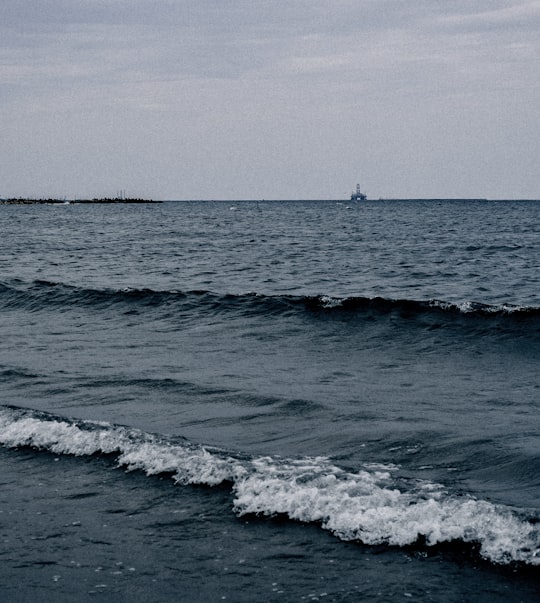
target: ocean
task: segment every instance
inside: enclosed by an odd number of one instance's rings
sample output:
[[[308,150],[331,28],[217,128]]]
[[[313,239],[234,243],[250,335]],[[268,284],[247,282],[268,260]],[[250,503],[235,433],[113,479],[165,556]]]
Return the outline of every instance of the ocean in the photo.
[[[351,203],[331,201],[191,201],[144,205],[1,205],[0,272],[0,557],[1,599],[6,602],[339,601],[497,602],[540,601],[540,201],[385,201]]]

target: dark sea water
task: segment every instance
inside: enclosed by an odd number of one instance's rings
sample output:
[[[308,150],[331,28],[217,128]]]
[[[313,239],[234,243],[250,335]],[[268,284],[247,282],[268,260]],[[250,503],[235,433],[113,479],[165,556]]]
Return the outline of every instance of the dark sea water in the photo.
[[[540,601],[540,202],[369,201],[353,205],[333,202],[171,202],[158,205],[0,206],[0,557],[1,601],[396,601]]]

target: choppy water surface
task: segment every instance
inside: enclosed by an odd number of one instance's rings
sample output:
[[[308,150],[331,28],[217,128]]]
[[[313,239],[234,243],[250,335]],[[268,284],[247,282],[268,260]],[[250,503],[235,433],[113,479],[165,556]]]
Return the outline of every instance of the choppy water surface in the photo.
[[[0,512],[3,534],[2,572],[11,600],[28,600],[37,592],[54,601],[78,598],[168,600],[305,600],[534,601],[539,597],[540,532],[539,302],[540,204],[535,202],[425,202],[316,202],[186,202],[144,206],[3,206],[0,248],[0,433],[3,485]]]

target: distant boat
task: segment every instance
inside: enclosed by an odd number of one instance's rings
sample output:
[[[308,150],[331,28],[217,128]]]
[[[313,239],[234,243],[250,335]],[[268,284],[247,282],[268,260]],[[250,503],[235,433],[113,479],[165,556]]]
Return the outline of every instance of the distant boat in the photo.
[[[357,184],[356,187],[356,191],[354,191],[351,195],[350,200],[353,201],[362,201],[367,199],[367,195],[361,192],[360,185],[361,184]]]

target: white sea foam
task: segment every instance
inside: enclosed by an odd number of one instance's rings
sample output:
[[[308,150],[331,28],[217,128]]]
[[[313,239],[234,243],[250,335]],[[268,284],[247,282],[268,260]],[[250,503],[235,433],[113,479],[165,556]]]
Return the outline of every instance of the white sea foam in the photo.
[[[187,447],[154,442],[147,442],[136,446],[132,446],[118,457],[118,463],[125,466],[129,470],[139,469],[150,475],[164,473],[172,473],[175,481],[181,484],[196,484],[217,485],[225,481],[233,481],[238,474],[242,472],[242,468],[234,459],[227,457],[222,458],[202,447]]]
[[[90,455],[100,452],[106,454],[118,452],[127,445],[128,440],[122,432],[124,430],[96,429],[91,431],[83,430],[75,424],[64,421],[44,421],[38,418],[24,417],[10,421],[2,411],[0,415],[0,442],[5,446],[11,447],[26,446],[48,450],[57,454]]]
[[[464,314],[470,314],[481,310],[487,314],[511,314],[534,309],[530,306],[505,304],[488,305],[470,301],[464,301],[460,303],[455,303],[433,299],[428,302],[431,307],[439,308],[445,310],[458,310]]]
[[[331,296],[324,295],[319,298],[322,307],[328,309],[342,306],[344,299],[340,298],[331,297]]]
[[[452,541],[478,543],[482,556],[495,563],[521,562],[532,565],[540,565],[540,536],[538,528],[531,522],[505,507],[469,497],[449,494],[441,485],[425,482],[406,485],[395,477],[396,467],[392,465],[370,465],[356,472],[346,472],[324,457],[303,458],[294,460],[277,457],[243,458],[220,451],[127,428],[100,423],[80,421],[75,422],[3,406],[0,410],[0,443],[7,447],[27,446],[69,455],[117,454],[117,464],[129,470],[141,470],[150,475],[169,473],[177,483],[216,485],[226,481],[231,482],[235,496],[234,509],[237,514],[284,515],[294,520],[317,523],[343,540],[356,540],[368,544],[411,545],[421,539],[428,545]]]
[[[236,494],[235,507],[239,514],[253,513],[266,515],[281,514],[305,522],[317,522],[343,540],[357,540],[367,544],[386,544],[400,546],[413,544],[421,537],[430,545],[457,540],[480,544],[480,552],[485,558],[497,563],[522,562],[540,566],[540,534],[535,526],[503,507],[466,497],[450,496],[440,485],[427,483],[411,492],[404,492],[389,484],[388,474],[367,472],[345,473],[329,465],[325,469],[304,473],[296,467],[266,467],[238,481],[235,485]]]
[[[8,447],[28,446],[39,449],[48,450],[57,454],[68,454],[77,456],[118,453],[117,464],[131,470],[139,469],[150,475],[165,473],[172,473],[176,482],[184,484],[204,484],[215,485],[227,480],[231,480],[238,469],[232,459],[222,458],[209,452],[203,447],[199,446],[174,444],[164,439],[132,429],[88,421],[71,422],[60,420],[49,420],[28,416],[16,417],[10,416],[10,411],[1,410],[0,415],[0,443]]]

